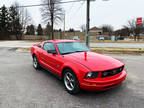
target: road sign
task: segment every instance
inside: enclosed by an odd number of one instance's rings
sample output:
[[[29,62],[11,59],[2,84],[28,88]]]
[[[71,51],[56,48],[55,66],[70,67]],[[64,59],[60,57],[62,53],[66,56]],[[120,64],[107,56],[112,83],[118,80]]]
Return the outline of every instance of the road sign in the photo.
[[[138,17],[140,18],[137,18],[137,25],[142,25],[142,17]]]

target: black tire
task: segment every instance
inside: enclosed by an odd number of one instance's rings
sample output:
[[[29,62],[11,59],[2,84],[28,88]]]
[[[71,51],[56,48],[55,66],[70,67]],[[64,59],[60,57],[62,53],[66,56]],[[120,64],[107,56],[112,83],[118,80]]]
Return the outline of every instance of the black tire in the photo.
[[[65,88],[66,89],[68,93],[72,94],[76,94],[80,92],[80,85],[78,80],[74,72],[70,69],[66,69],[64,72],[63,77],[63,81]],[[69,76],[69,78],[66,77]],[[70,79],[70,81],[67,80]],[[70,83],[71,83],[71,84],[70,85]],[[72,87],[72,85],[73,85],[73,86]],[[68,86],[69,86],[69,87],[68,88]],[[70,86],[71,86],[71,87],[70,88]]]
[[[33,66],[36,70],[39,69],[40,69],[40,65],[36,56],[34,54],[33,59]]]

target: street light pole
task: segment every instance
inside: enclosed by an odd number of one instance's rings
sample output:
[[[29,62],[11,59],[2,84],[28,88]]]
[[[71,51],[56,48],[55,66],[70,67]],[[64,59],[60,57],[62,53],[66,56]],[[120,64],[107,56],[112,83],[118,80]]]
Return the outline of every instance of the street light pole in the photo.
[[[89,31],[90,23],[90,0],[87,0],[87,13],[86,24],[87,22],[86,27],[86,43],[87,47],[91,47],[90,46],[89,40],[91,39],[89,39],[90,37],[90,29]]]

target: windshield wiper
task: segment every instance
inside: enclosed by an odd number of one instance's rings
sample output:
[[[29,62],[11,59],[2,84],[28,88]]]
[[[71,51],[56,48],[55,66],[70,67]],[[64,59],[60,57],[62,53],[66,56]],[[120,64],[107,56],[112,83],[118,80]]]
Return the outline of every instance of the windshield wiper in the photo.
[[[77,52],[86,52],[84,51],[74,51]]]

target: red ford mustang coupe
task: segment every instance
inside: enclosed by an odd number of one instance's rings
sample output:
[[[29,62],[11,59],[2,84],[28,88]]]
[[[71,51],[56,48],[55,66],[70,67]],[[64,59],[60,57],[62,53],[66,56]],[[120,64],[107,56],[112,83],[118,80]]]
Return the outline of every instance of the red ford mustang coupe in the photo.
[[[74,94],[79,93],[80,89],[93,91],[100,91],[107,90],[113,88],[117,86],[125,80],[127,72],[124,69],[124,63],[118,60],[108,56],[94,52],[90,51],[85,45],[77,41],[69,40],[49,40],[38,44],[33,45],[31,49],[31,53],[33,58],[33,65],[35,69],[40,69],[38,68],[42,67],[50,71],[63,80],[65,88],[69,93]]]

